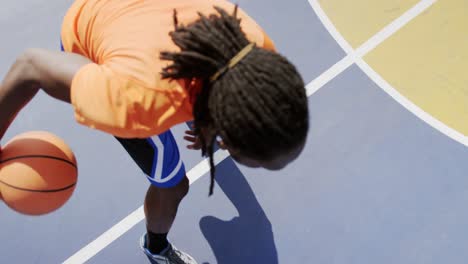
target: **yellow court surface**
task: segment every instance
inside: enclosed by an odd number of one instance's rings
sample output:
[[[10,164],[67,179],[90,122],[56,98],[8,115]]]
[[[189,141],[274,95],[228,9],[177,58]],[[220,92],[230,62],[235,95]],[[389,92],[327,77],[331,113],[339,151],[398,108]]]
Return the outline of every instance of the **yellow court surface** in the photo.
[[[461,0],[445,0],[435,2],[431,7],[419,15],[363,58],[366,62],[401,94],[431,116],[464,135],[468,136],[468,34],[459,34],[467,31],[468,21],[468,2]],[[417,1],[402,1],[386,0],[374,1],[370,0],[348,1],[321,1],[322,6],[333,23],[349,43],[355,47],[365,41],[380,29],[383,24],[391,22],[394,16],[401,15]]]
[[[320,0],[319,2],[321,7],[332,21],[335,26],[352,47],[356,48],[362,44],[385,26],[400,16],[418,2],[417,0],[355,0],[351,1],[347,0]]]

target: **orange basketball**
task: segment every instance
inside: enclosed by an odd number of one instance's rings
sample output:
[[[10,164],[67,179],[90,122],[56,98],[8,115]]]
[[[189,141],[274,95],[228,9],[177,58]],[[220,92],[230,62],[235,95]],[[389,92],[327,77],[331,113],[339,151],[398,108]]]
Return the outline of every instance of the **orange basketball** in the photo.
[[[16,136],[7,143],[2,149],[0,153],[0,198],[11,208],[20,213],[30,215],[42,215],[53,211],[61,207],[71,196],[75,188],[77,180],[77,165],[75,157],[69,146],[60,138],[48,132],[38,131],[31,131]]]

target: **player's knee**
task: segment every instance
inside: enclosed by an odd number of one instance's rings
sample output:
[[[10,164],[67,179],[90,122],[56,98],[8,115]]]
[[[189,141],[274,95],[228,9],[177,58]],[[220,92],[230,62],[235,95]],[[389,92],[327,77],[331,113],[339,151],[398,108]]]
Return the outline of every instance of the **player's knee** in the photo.
[[[189,190],[189,182],[187,177],[185,176],[174,188],[176,189],[176,193],[177,193],[179,199],[180,199],[184,198],[187,194]]]
[[[187,194],[189,190],[189,182],[186,176],[179,183],[172,187],[166,188],[158,187],[154,185],[151,185],[150,189],[150,193],[154,193],[155,197],[160,197],[160,199],[167,200],[179,201],[183,199]]]

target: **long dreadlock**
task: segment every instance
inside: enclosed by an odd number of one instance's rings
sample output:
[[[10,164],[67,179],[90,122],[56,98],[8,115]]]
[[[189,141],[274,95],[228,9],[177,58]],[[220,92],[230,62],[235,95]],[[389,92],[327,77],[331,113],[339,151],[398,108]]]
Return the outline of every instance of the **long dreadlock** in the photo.
[[[277,53],[256,47],[234,67],[226,71],[215,81],[210,81],[210,77],[225,66],[241,50],[250,43],[242,31],[237,14],[238,6],[231,15],[221,8],[214,7],[217,13],[206,16],[200,13],[198,20],[188,25],[179,25],[176,11],[174,11],[174,20],[175,30],[169,33],[173,41],[180,49],[180,52],[164,52],[160,54],[161,59],[173,62],[162,70],[162,77],[174,79],[196,79],[202,81],[202,88],[195,101],[193,110],[195,129],[202,143],[202,154],[209,156],[211,177],[210,196],[213,192],[215,172],[213,155],[216,136],[219,135],[228,146],[232,146],[244,156],[259,160],[268,161],[287,151],[291,150],[304,142],[308,131],[308,109],[303,80],[293,65],[285,58]],[[200,128],[209,128],[205,131],[214,131],[209,135],[200,133]]]

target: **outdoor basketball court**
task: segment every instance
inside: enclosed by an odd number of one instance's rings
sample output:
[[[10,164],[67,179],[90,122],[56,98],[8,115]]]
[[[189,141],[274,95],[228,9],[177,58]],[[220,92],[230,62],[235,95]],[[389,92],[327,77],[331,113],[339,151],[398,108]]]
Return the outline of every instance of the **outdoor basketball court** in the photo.
[[[240,7],[247,11],[270,35],[279,50],[295,63],[307,83],[311,120],[307,147],[298,160],[282,171],[274,172],[237,166],[224,151],[217,151],[217,182],[214,195],[208,198],[209,166],[198,152],[186,150],[182,137],[186,124],[173,128],[192,184],[190,192],[182,203],[169,238],[174,245],[195,257],[199,263],[224,264],[253,263],[335,264],[392,263],[466,263],[468,256],[468,2],[461,0],[319,0],[238,0]],[[6,134],[3,144],[14,135],[31,130],[47,130],[63,138],[72,148],[78,160],[79,178],[75,193],[66,205],[52,214],[36,217],[19,215],[0,202],[0,263],[147,263],[146,256],[139,250],[139,238],[145,231],[142,205],[148,182],[131,158],[112,136],[86,128],[74,122],[72,108],[41,93],[23,110]],[[61,20],[72,0],[24,0],[20,2],[5,2],[0,10],[0,31],[3,35],[0,53],[0,76],[4,76],[15,57],[28,47],[59,49]]]

